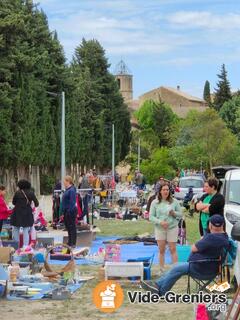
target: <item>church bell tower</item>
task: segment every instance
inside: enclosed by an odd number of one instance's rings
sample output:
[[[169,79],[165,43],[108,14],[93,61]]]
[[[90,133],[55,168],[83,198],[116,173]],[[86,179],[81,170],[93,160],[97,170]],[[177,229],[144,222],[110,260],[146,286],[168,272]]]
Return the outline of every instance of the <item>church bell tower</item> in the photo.
[[[118,83],[120,91],[123,97],[125,102],[127,102],[132,101],[133,97],[132,79],[133,77],[127,66],[123,60],[121,60],[117,65],[115,71],[115,77]]]

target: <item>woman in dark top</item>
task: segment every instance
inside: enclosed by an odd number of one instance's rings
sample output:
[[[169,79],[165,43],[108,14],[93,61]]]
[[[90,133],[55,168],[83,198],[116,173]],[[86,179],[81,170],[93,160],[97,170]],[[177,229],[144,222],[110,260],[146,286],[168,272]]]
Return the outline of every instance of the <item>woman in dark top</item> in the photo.
[[[209,178],[207,182],[205,183],[204,190],[206,192],[201,198],[199,202],[197,203],[196,208],[200,213],[199,225],[199,229],[201,236],[205,235],[207,233],[208,227],[208,221],[211,216],[215,214],[218,214],[222,216],[224,215],[224,210],[225,200],[223,196],[223,195],[218,192],[219,188],[219,183],[217,179],[215,178]]]
[[[33,225],[34,221],[32,209],[31,204],[34,203],[35,207],[38,207],[39,203],[31,187],[31,183],[26,180],[20,180],[17,185],[18,189],[14,195],[12,202],[15,207],[11,216],[11,224],[14,228],[13,229],[13,237],[15,241],[19,242],[19,233],[21,226],[23,229],[23,246],[27,246],[29,243],[29,233],[30,229]]]
[[[64,220],[66,228],[68,232],[68,245],[72,247],[76,247],[76,239],[77,235],[76,226],[76,217],[77,213],[76,200],[76,189],[73,184],[73,180],[71,176],[66,176],[64,180],[65,191],[63,195],[62,202],[62,211],[64,215]]]

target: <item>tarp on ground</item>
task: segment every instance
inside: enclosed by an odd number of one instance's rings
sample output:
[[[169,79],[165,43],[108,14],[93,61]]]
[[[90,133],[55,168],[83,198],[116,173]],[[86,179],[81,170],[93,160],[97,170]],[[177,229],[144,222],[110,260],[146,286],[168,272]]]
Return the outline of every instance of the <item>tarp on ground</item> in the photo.
[[[125,244],[121,245],[121,261],[125,262],[129,259],[133,259],[143,257],[149,257],[153,255],[154,253],[154,258],[153,263],[158,265],[159,261],[158,251],[159,252],[157,245],[144,245],[144,243],[140,242],[139,243]],[[99,248],[104,248],[105,246],[104,242],[106,241],[119,239],[121,237],[97,237],[95,241],[94,240],[90,249],[90,254],[93,254],[98,252]],[[74,262],[78,265],[83,265],[96,264],[95,262],[85,259],[79,259]],[[50,260],[50,258],[48,262],[49,264],[58,265],[62,265],[66,264],[66,261],[56,260]],[[171,258],[170,253],[168,248],[166,250],[165,257],[165,261],[166,265],[171,263]]]

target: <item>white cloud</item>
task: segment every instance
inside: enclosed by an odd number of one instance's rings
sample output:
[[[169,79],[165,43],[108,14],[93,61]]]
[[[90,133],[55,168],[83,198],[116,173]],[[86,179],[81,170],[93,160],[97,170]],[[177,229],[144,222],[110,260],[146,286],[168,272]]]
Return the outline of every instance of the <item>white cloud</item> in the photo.
[[[208,11],[174,11],[182,5],[192,4],[192,0],[105,0],[50,0],[40,0],[40,4],[47,13],[49,18],[49,25],[52,30],[56,29],[60,40],[64,47],[68,60],[73,55],[75,47],[81,42],[82,38],[99,40],[106,50],[107,56],[115,57],[123,55],[129,59],[138,59],[142,57],[144,61],[148,60],[153,63],[179,66],[220,61],[239,61],[240,57],[235,53],[240,51],[240,46],[238,39],[240,24],[240,14],[228,12],[224,14],[218,14]],[[211,5],[223,4],[226,0],[211,0]],[[209,0],[194,0],[194,4],[199,4],[209,3]],[[163,11],[169,4],[172,11]]]
[[[169,15],[167,19],[169,23],[174,25],[178,27],[180,26],[184,28],[199,28],[227,30],[232,29],[240,29],[240,14],[229,13],[222,15],[215,14],[211,12],[205,11],[180,11]]]
[[[64,19],[57,17],[51,19],[50,24],[51,27],[57,30],[61,40],[65,48],[75,47],[80,43],[82,38],[90,39],[93,38],[99,40],[106,50],[108,54],[118,55],[125,54],[133,54],[137,55],[146,54],[159,54],[168,52],[181,46],[188,43],[181,35],[172,34],[163,32],[159,27],[154,26],[140,17],[125,18],[114,16],[109,16],[105,15],[101,12],[95,12],[88,10],[82,10],[79,12],[69,15]]]

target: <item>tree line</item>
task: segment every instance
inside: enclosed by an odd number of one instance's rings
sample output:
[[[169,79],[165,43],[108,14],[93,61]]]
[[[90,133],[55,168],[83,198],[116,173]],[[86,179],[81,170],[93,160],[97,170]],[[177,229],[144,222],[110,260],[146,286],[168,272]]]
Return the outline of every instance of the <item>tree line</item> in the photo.
[[[58,39],[56,32],[49,29],[47,18],[44,12],[35,5],[32,0],[0,0],[0,144],[0,178],[4,179],[5,170],[13,172],[13,178],[23,175],[27,172],[29,165],[40,166],[43,173],[48,175],[55,174],[60,165],[61,106],[60,93],[65,90],[66,102],[66,161],[68,166],[79,164],[88,167],[95,166],[101,169],[111,168],[111,125],[115,123],[116,137],[116,162],[121,161],[127,154],[131,137],[130,115],[121,95],[115,78],[109,71],[109,64],[102,46],[97,40],[83,40],[75,50],[72,60],[67,63],[63,49]],[[59,94],[53,97],[52,93]]]

